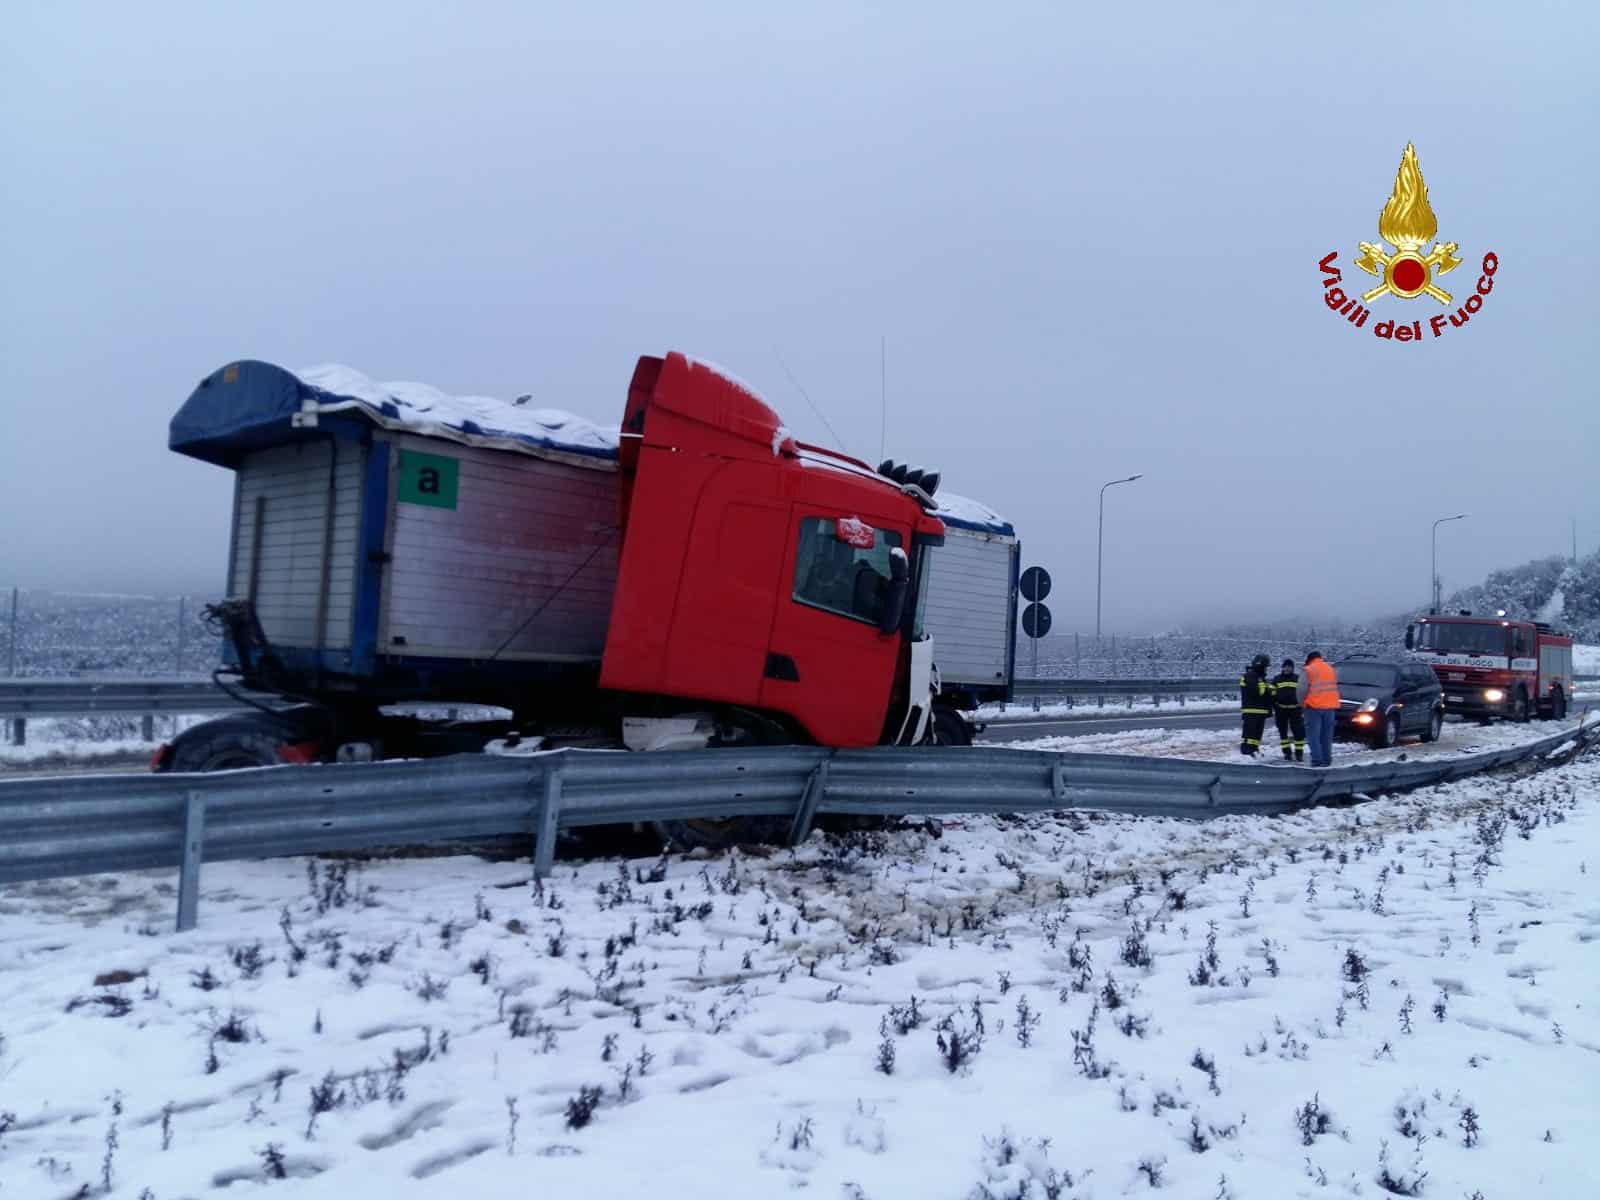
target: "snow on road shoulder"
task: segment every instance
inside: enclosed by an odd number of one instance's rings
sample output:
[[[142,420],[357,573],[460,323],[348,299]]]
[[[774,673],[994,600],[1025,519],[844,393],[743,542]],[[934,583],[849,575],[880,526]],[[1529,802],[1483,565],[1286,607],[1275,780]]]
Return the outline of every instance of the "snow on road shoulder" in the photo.
[[[546,886],[530,887],[526,866],[463,857],[350,864],[302,859],[206,867],[199,930],[173,935],[171,873],[140,873],[0,888],[0,1195],[64,1197],[111,1182],[113,1195],[173,1197],[291,1177],[296,1197],[766,1196],[805,1186],[826,1197],[1125,1196],[1159,1185],[1182,1197],[1377,1196],[1426,1174],[1425,1196],[1576,1197],[1600,1190],[1588,1135],[1600,1113],[1593,1080],[1600,1048],[1600,913],[1591,861],[1600,838],[1600,766],[1591,759],[1518,780],[1474,780],[1354,807],[1203,823],[1078,815],[967,819],[944,830],[859,834],[759,856],[562,863]]]
[[[154,731],[157,741],[145,741],[140,734],[140,718],[127,716],[96,716],[53,718],[28,718],[25,739],[24,745],[0,744],[0,766],[89,761],[100,758],[124,758],[131,755],[151,756],[159,743],[209,718],[195,715],[162,715],[155,718]]]
[[[1246,761],[1239,753],[1239,729],[1205,729],[1151,727],[1114,733],[1071,734],[1004,743],[1010,749],[1122,754],[1222,761]],[[1557,734],[1563,726],[1556,722],[1498,723],[1486,727],[1475,723],[1451,721],[1444,724],[1439,741],[1430,744],[1411,739],[1390,750],[1378,750],[1363,742],[1336,740],[1333,747],[1334,767],[1404,759],[1408,761],[1463,755],[1513,747]],[[1282,759],[1275,728],[1268,727],[1258,761],[1266,765],[1295,769],[1299,767]],[[1576,726],[1575,718],[1565,724]]]

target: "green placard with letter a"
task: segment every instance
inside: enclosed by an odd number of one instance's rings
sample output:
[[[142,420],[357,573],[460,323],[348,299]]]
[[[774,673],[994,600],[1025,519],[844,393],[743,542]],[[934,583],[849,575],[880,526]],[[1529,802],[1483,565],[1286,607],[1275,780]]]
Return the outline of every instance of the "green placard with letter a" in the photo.
[[[453,510],[457,508],[459,472],[459,460],[450,457],[403,450],[399,454],[398,502],[430,506]]]

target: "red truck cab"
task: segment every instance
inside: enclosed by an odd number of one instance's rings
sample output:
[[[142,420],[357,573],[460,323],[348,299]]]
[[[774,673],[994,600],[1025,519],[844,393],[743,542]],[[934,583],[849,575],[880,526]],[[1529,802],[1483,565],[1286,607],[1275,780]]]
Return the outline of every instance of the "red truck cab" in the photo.
[[[1446,712],[1490,721],[1496,716],[1524,722],[1534,716],[1564,719],[1573,688],[1572,636],[1557,632],[1545,623],[1477,616],[1464,612],[1457,615],[1432,615],[1420,618],[1407,629],[1405,646],[1433,669],[1443,687]]]
[[[621,549],[600,678],[601,688],[635,698],[635,711],[717,703],[781,725],[793,736],[841,748],[922,740],[934,690],[931,643],[920,628],[928,548],[942,543],[944,530],[927,495],[879,475],[864,463],[796,442],[774,412],[749,389],[719,369],[674,353],[639,359],[629,390],[619,446]]]

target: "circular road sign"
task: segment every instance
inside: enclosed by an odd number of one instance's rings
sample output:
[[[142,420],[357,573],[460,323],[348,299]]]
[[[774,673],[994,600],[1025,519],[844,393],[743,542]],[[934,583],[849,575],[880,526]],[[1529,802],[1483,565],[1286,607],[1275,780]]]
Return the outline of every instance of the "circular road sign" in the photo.
[[[1037,602],[1045,600],[1051,589],[1051,577],[1046,570],[1038,566],[1032,566],[1022,573],[1020,580],[1020,590],[1023,597],[1030,602]]]
[[[1030,603],[1022,612],[1022,624],[1024,633],[1031,638],[1041,638],[1049,632],[1052,620],[1050,611],[1043,603]]]

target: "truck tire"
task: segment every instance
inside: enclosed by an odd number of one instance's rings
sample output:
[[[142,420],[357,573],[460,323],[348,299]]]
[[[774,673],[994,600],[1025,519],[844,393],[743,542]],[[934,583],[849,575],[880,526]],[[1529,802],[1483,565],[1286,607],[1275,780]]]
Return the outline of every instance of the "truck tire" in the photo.
[[[185,773],[221,771],[278,765],[284,761],[279,757],[279,749],[293,740],[293,732],[289,726],[264,714],[241,714],[205,722],[186,731],[175,740],[164,764],[164,770]]]
[[[781,845],[788,835],[790,826],[789,819],[778,817],[743,817],[726,819],[703,819],[653,822],[654,827],[667,843],[679,850],[707,849],[722,850],[741,845]]]
[[[1567,715],[1567,701],[1563,690],[1557,688],[1552,693],[1550,716],[1552,720],[1559,721],[1564,720]]]
[[[668,844],[680,850],[706,849],[722,850],[741,845],[781,845],[787,840],[792,823],[789,818],[751,816],[723,819],[666,820],[652,823],[656,831]],[[732,746],[778,746],[793,743],[793,738],[776,723],[749,713],[743,725],[744,735],[739,741],[723,743]]]
[[[1511,720],[1517,723],[1528,723],[1531,719],[1531,711],[1528,697],[1525,688],[1519,686],[1514,693],[1513,704],[1511,715]]]
[[[946,746],[970,746],[973,740],[971,727],[957,711],[943,705],[934,705],[926,744]]]

